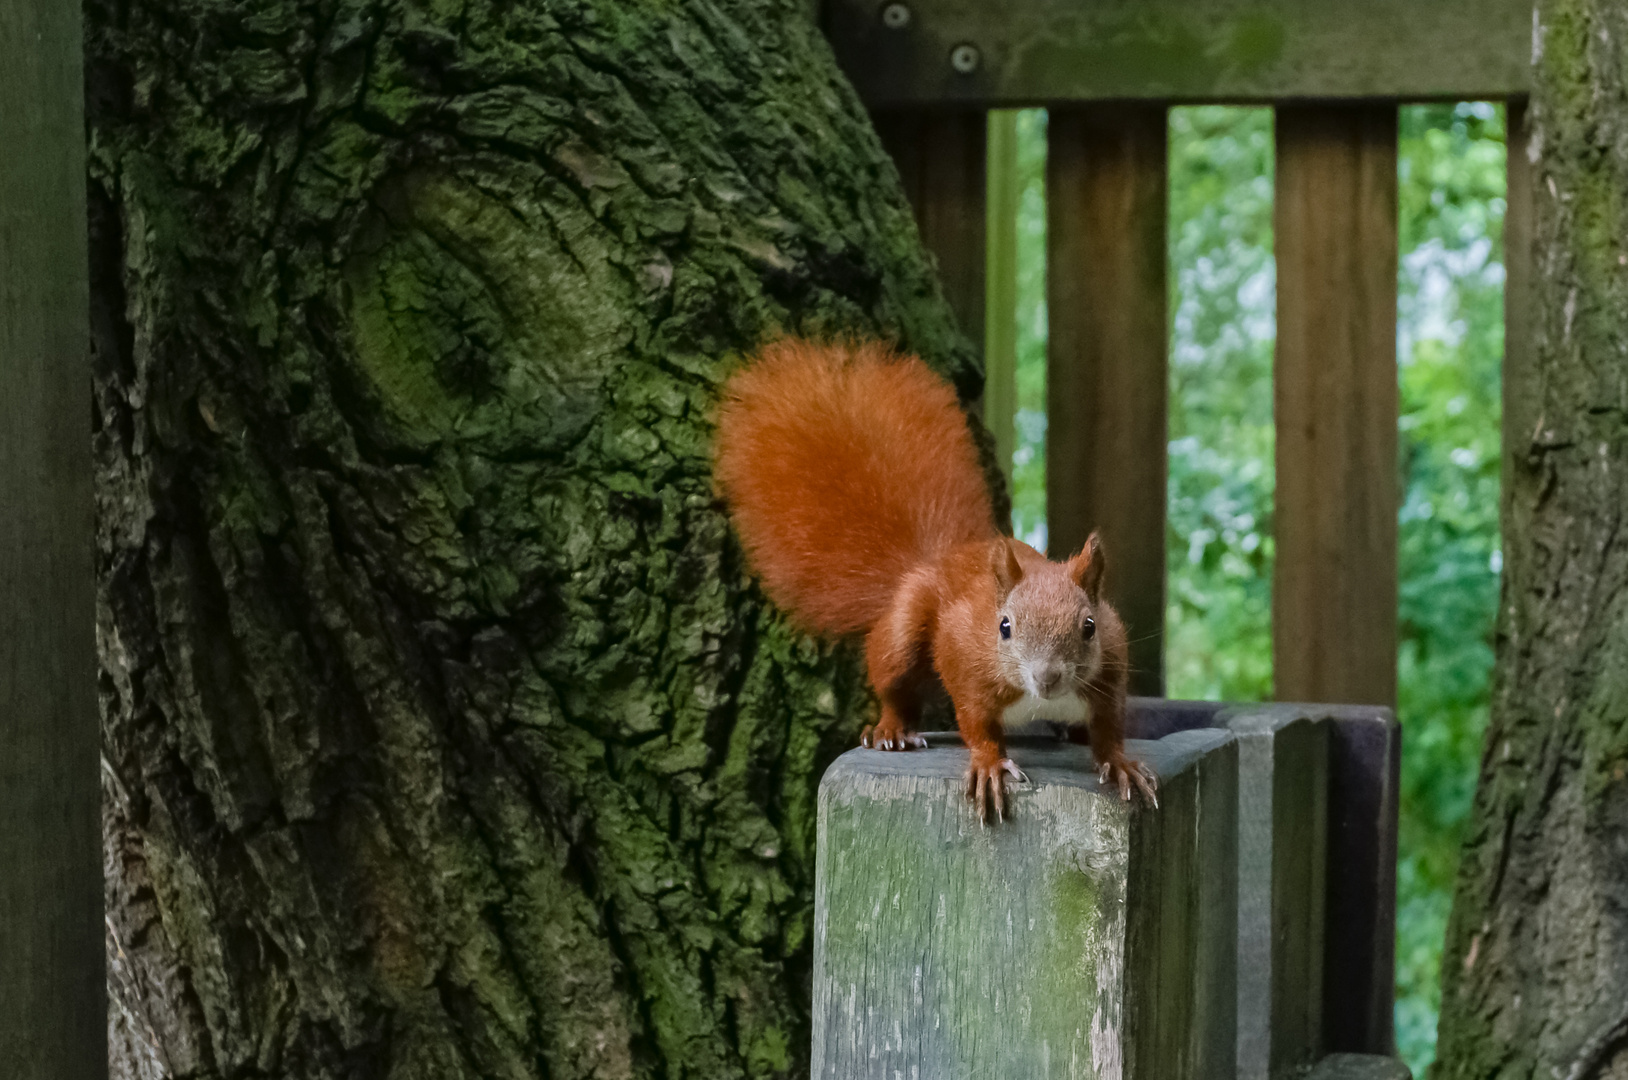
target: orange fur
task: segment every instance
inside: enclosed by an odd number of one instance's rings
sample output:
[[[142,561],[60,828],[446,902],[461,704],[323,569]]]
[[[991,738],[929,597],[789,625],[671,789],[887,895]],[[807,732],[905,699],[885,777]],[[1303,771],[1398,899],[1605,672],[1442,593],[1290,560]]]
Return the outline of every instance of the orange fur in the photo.
[[[976,450],[953,391],[917,358],[901,356],[879,343],[823,345],[789,339],[765,347],[755,361],[728,380],[718,422],[715,471],[748,557],[770,597],[806,629],[832,636],[865,631],[868,673],[882,707],[861,743],[895,751],[926,744],[915,734],[923,686],[936,675],[950,695],[963,741],[971,752],[967,788],[981,815],[1004,812],[1004,778],[1022,774],[1004,753],[1005,710],[1031,695],[1088,702],[1090,725],[1070,736],[1090,743],[1098,765],[1128,799],[1132,781],[1152,799],[1152,776],[1122,753],[1127,650],[1125,628],[1101,595],[1102,552],[1094,536],[1074,559],[1058,563],[997,532]]]
[[[880,343],[818,345],[790,338],[764,347],[754,363],[729,379],[718,421],[716,472],[749,559],[770,597],[809,630],[834,636],[869,629],[883,613],[906,573],[960,542],[996,537],[989,496],[965,419],[949,386],[917,358],[901,356]]]

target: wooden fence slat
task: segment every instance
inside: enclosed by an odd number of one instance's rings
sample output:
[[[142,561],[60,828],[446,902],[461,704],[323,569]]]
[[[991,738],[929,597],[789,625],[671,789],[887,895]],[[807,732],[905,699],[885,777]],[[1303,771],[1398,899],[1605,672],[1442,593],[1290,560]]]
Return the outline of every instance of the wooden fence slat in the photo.
[[[1126,622],[1131,637],[1132,693],[1155,696],[1163,693],[1168,401],[1167,251],[1168,123],[1164,105],[1116,104],[1051,110],[1048,127],[1047,204],[1048,391],[1047,514],[1050,553],[1058,558],[1078,548],[1093,529],[1100,529],[1107,554],[1109,594]]]
[[[962,331],[981,348],[984,338],[987,120],[983,109],[948,112],[898,111],[875,115],[875,127],[895,163],[915,214],[924,245],[936,256],[945,293]]]
[[[1277,268],[1275,576],[1273,590],[1273,649],[1275,693],[1282,700],[1394,705],[1396,692],[1398,393],[1395,353],[1398,239],[1397,114],[1395,103],[1279,106],[1276,116],[1275,241]]]
[[[4,1074],[30,1080],[98,1080],[107,1071],[98,715],[95,696],[93,523],[81,5],[53,0],[8,0],[0,5],[0,538],[0,1060]]]
[[[1015,447],[1016,377],[1017,223],[1019,184],[1017,153],[1017,112],[1010,110],[990,111],[988,125],[987,270],[984,355],[986,376],[983,408],[984,420],[994,437],[998,462],[1010,485],[1013,474],[1013,452]]]

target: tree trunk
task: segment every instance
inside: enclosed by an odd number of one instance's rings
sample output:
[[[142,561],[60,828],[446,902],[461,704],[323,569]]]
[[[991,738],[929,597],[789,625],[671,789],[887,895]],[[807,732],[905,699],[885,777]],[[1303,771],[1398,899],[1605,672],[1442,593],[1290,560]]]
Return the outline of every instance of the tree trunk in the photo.
[[[114,1077],[497,1078],[794,1076],[806,1070],[814,793],[825,762],[853,741],[869,705],[856,655],[794,634],[751,585],[710,482],[710,414],[717,383],[746,350],[774,334],[882,333],[920,352],[970,395],[980,380],[973,351],[954,329],[889,163],[801,3],[431,0],[92,0],[88,11],[93,152],[93,263],[111,1029]]]
[[[1444,958],[1438,1078],[1628,1079],[1628,535],[1623,517],[1628,511],[1628,5],[1610,0],[1544,0],[1539,5],[1530,141],[1534,154],[1533,333],[1530,370],[1516,364],[1525,343],[1513,342],[1505,375],[1512,447],[1504,525],[1505,567],[1493,709]]]

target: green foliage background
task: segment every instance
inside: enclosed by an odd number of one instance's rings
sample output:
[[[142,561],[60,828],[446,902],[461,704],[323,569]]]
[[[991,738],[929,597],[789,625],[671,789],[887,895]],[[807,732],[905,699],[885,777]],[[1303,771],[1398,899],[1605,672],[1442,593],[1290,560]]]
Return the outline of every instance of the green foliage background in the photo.
[[[1396,1019],[1399,1048],[1419,1076],[1434,1056],[1440,957],[1460,841],[1474,785],[1477,753],[1486,719],[1499,568],[1499,376],[1502,353],[1504,118],[1502,107],[1465,103],[1403,107],[1400,125],[1400,242],[1398,351],[1400,387],[1400,711],[1404,732]],[[1170,696],[1256,701],[1272,696],[1270,604],[1273,481],[1272,374],[1275,286],[1272,250],[1272,117],[1269,108],[1202,107],[1173,108],[1170,123],[1171,410],[1166,663]],[[1014,458],[1014,524],[1019,535],[1045,545],[1045,113],[1032,109],[1019,115],[1017,416]]]

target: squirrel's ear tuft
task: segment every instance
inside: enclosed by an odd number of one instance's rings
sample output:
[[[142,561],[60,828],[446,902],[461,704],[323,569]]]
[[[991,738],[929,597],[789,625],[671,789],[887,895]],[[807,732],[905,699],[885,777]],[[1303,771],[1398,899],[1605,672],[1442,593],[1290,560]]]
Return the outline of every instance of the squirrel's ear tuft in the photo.
[[[1081,551],[1072,557],[1067,563],[1068,573],[1072,580],[1087,593],[1090,600],[1094,603],[1099,601],[1102,580],[1105,568],[1105,561],[1102,551],[1102,547],[1098,534],[1094,531],[1089,537]]]
[[[991,546],[991,568],[998,582],[1000,594],[1002,601],[1022,579],[1023,571],[1010,542],[1008,538],[1000,537]]]

